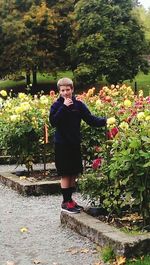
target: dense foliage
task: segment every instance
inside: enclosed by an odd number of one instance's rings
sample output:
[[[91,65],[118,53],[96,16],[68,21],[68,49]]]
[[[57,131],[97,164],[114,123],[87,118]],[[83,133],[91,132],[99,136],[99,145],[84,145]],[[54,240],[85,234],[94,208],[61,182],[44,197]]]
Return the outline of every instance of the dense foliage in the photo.
[[[30,73],[33,73],[33,83],[32,90],[36,93],[36,71],[56,73],[59,70],[69,69],[73,70],[76,81],[83,84],[92,84],[98,81],[104,76],[111,82],[116,83],[128,79],[132,79],[140,70],[146,73],[149,69],[144,56],[148,51],[147,43],[145,40],[144,28],[136,15],[131,12],[137,1],[130,0],[126,1],[114,1],[92,0],[88,1],[82,0],[56,0],[58,1],[48,0],[20,1],[0,0],[0,35],[1,39],[0,48],[0,76],[3,77],[8,74],[16,73],[20,71],[26,72],[27,76],[27,83],[30,84]]]
[[[94,159],[92,165],[92,169],[80,179],[80,187],[84,197],[89,198],[90,201],[101,205],[109,212],[114,212],[118,214],[121,214],[123,210],[127,209],[132,212],[137,210],[142,214],[145,224],[149,222],[150,202],[150,119],[150,97],[144,98],[141,90],[138,95],[134,95],[132,88],[124,86],[119,87],[111,86],[111,88],[105,87],[99,92],[99,95],[92,96],[93,91],[90,89],[87,95],[81,95],[82,100],[84,97],[90,108],[96,115],[108,117],[107,124],[107,132],[104,139],[104,131],[100,136],[100,131],[95,131],[85,125],[84,124],[83,130],[84,140],[83,144],[86,149],[87,159],[90,163],[92,157]]]
[[[148,69],[148,66],[143,56],[147,51],[147,45],[145,39],[144,32],[136,17],[132,15],[133,4],[131,0],[125,1],[114,1],[92,0],[88,1],[84,0],[80,0],[75,7],[73,21],[73,36],[70,42],[68,49],[70,52],[76,80],[82,83],[86,82],[90,84],[103,76],[111,83],[117,83],[117,82],[129,79],[133,79],[140,69],[146,73]]]
[[[39,157],[43,151],[44,137],[44,128],[45,124],[48,124],[48,115],[49,107],[53,99],[53,96],[49,97],[41,94],[39,98],[36,94],[33,99],[32,95],[27,95],[23,93],[19,93],[17,98],[8,96],[7,94],[3,89],[0,93],[2,96],[0,103],[1,108],[0,117],[0,148],[4,149],[4,153],[7,155],[8,154],[17,159],[17,164],[25,164],[29,171],[30,169],[31,171],[33,163],[35,163],[35,160],[39,161]],[[6,96],[8,98],[5,100]]]

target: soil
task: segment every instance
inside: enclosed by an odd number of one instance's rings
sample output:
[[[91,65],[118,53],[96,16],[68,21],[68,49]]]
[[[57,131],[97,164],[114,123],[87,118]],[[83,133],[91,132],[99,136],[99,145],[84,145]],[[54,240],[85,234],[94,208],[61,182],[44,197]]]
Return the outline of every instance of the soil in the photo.
[[[13,173],[16,175],[21,178],[24,178],[28,180],[33,182],[44,181],[49,181],[60,180],[60,178],[61,177],[57,176],[56,171],[52,170],[45,170],[47,171],[41,170],[35,170],[29,173],[26,171],[20,171]]]
[[[85,212],[93,216],[99,220],[115,227],[127,233],[136,234],[141,234],[145,233],[150,232],[150,225],[148,225],[144,227],[143,224],[143,220],[142,216],[139,215],[138,212],[130,213],[127,211],[122,214],[122,216],[118,216],[115,214],[109,214],[104,211],[104,209],[102,209],[102,214],[97,214],[94,216],[95,215],[91,213],[89,209]]]

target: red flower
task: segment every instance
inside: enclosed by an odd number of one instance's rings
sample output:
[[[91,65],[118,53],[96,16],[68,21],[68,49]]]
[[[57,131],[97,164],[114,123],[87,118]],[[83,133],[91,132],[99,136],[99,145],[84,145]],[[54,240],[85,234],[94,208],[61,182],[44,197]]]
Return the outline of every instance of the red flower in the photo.
[[[94,148],[96,152],[100,152],[101,148],[102,147],[96,146]]]
[[[132,115],[130,116],[124,120],[126,121],[124,122],[130,123],[131,121],[133,116]]]
[[[113,139],[119,131],[117,127],[112,128],[110,131],[107,132],[107,138],[109,139]]]
[[[92,168],[96,170],[96,169],[100,167],[102,162],[102,158],[98,158],[94,160],[93,159]]]

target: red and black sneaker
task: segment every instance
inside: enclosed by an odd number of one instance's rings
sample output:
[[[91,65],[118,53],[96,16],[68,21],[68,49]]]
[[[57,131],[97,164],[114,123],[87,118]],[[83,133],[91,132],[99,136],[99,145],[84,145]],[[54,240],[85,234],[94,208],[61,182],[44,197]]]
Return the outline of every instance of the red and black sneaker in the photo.
[[[80,205],[77,204],[77,201],[76,203],[73,199],[72,202],[73,203],[75,208],[81,211],[84,210],[84,207]]]
[[[80,213],[80,210],[76,208],[74,203],[72,202],[64,202],[66,203],[62,203],[61,208],[61,210],[66,212],[74,214],[79,213]]]

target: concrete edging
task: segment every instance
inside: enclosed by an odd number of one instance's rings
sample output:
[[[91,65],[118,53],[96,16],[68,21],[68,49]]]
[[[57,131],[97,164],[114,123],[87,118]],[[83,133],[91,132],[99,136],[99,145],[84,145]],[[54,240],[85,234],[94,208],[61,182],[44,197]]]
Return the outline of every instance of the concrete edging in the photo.
[[[60,182],[59,180],[41,181],[31,183],[31,182],[26,179],[19,179],[19,177],[9,172],[0,172],[0,182],[13,189],[22,195],[27,196],[37,196],[42,195],[55,194],[60,192]]]
[[[60,215],[61,223],[65,225],[82,235],[88,238],[92,241],[103,247],[104,246],[109,245],[114,251],[116,255],[123,255],[127,257],[128,257],[150,253],[150,233],[136,236],[128,235],[118,229],[100,221],[97,219],[89,215],[84,212],[82,212],[79,214],[70,214],[66,212],[61,212],[61,217]]]

